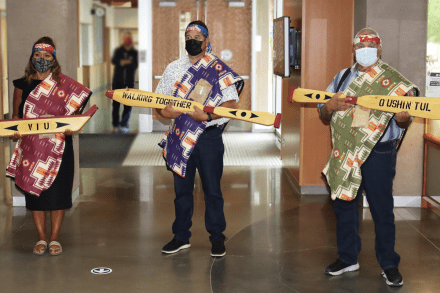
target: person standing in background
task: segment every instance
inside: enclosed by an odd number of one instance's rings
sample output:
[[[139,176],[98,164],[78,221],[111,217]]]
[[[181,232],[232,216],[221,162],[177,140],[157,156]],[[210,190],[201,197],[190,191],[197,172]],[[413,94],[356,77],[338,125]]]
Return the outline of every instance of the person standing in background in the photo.
[[[112,90],[128,88],[134,88],[135,73],[138,66],[138,51],[134,48],[133,43],[132,35],[129,31],[123,34],[123,44],[115,50],[111,62],[115,66],[112,84]],[[112,118],[113,132],[128,133],[129,125],[129,120],[131,113],[132,107],[124,105],[121,121],[119,111],[120,103],[113,100],[112,108]]]

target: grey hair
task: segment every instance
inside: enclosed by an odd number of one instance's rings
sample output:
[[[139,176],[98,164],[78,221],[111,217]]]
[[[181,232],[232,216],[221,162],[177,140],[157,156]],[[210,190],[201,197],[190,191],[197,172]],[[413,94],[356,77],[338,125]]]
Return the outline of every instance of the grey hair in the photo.
[[[373,28],[367,27],[365,28],[364,28],[358,31],[359,32],[355,35],[354,39],[358,38],[360,36],[360,32],[367,30],[371,31],[370,35],[371,34],[377,36],[379,38],[380,38],[379,33],[375,30]],[[382,38],[381,40],[380,43],[381,41],[380,47],[382,47],[382,42],[383,44]]]

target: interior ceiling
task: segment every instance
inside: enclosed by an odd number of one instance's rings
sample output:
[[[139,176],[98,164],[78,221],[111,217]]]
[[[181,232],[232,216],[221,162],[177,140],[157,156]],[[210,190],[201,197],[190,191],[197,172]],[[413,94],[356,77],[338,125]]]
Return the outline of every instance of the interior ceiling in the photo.
[[[131,8],[138,8],[138,0],[100,0],[102,4],[103,3],[108,4],[117,7],[119,7],[124,5],[128,3],[126,2],[131,2]]]

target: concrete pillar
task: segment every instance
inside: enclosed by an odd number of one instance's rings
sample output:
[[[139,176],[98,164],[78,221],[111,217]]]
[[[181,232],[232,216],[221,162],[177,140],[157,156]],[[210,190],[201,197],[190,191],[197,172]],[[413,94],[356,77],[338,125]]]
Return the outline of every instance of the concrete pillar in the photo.
[[[383,47],[382,60],[396,69],[420,88],[422,97],[425,93],[426,74],[427,24],[428,0],[409,0],[405,1],[397,0],[355,0],[355,32],[364,27],[371,27],[378,31],[383,41]],[[397,162],[397,171],[394,183],[395,206],[420,206],[420,197],[422,193],[423,163],[423,145],[424,119],[416,118],[410,127],[399,151]]]

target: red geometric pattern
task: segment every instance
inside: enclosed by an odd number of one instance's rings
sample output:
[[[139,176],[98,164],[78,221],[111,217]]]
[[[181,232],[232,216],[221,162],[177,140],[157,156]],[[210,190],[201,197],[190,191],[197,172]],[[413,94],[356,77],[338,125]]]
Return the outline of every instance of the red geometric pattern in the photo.
[[[381,44],[381,40],[378,36],[374,35],[366,34],[364,34],[354,39],[354,44],[357,44],[363,42],[373,42],[379,45]]]
[[[385,87],[389,86],[391,83],[391,82],[390,78],[387,78],[385,79],[381,82],[381,84],[384,88]]]
[[[65,143],[65,137],[63,133],[58,133],[52,138],[41,138],[37,135],[33,135],[25,136],[18,141],[9,165],[7,171],[7,176],[15,178],[15,184],[25,191],[32,194],[39,196],[41,192],[49,188],[57,176],[63,155]],[[82,85],[67,76],[60,74],[61,81],[57,84],[50,75],[37,86],[30,94],[26,100],[24,107],[24,117],[33,118],[37,118],[46,114],[58,116],[63,116],[72,115],[85,102],[91,91]]]

